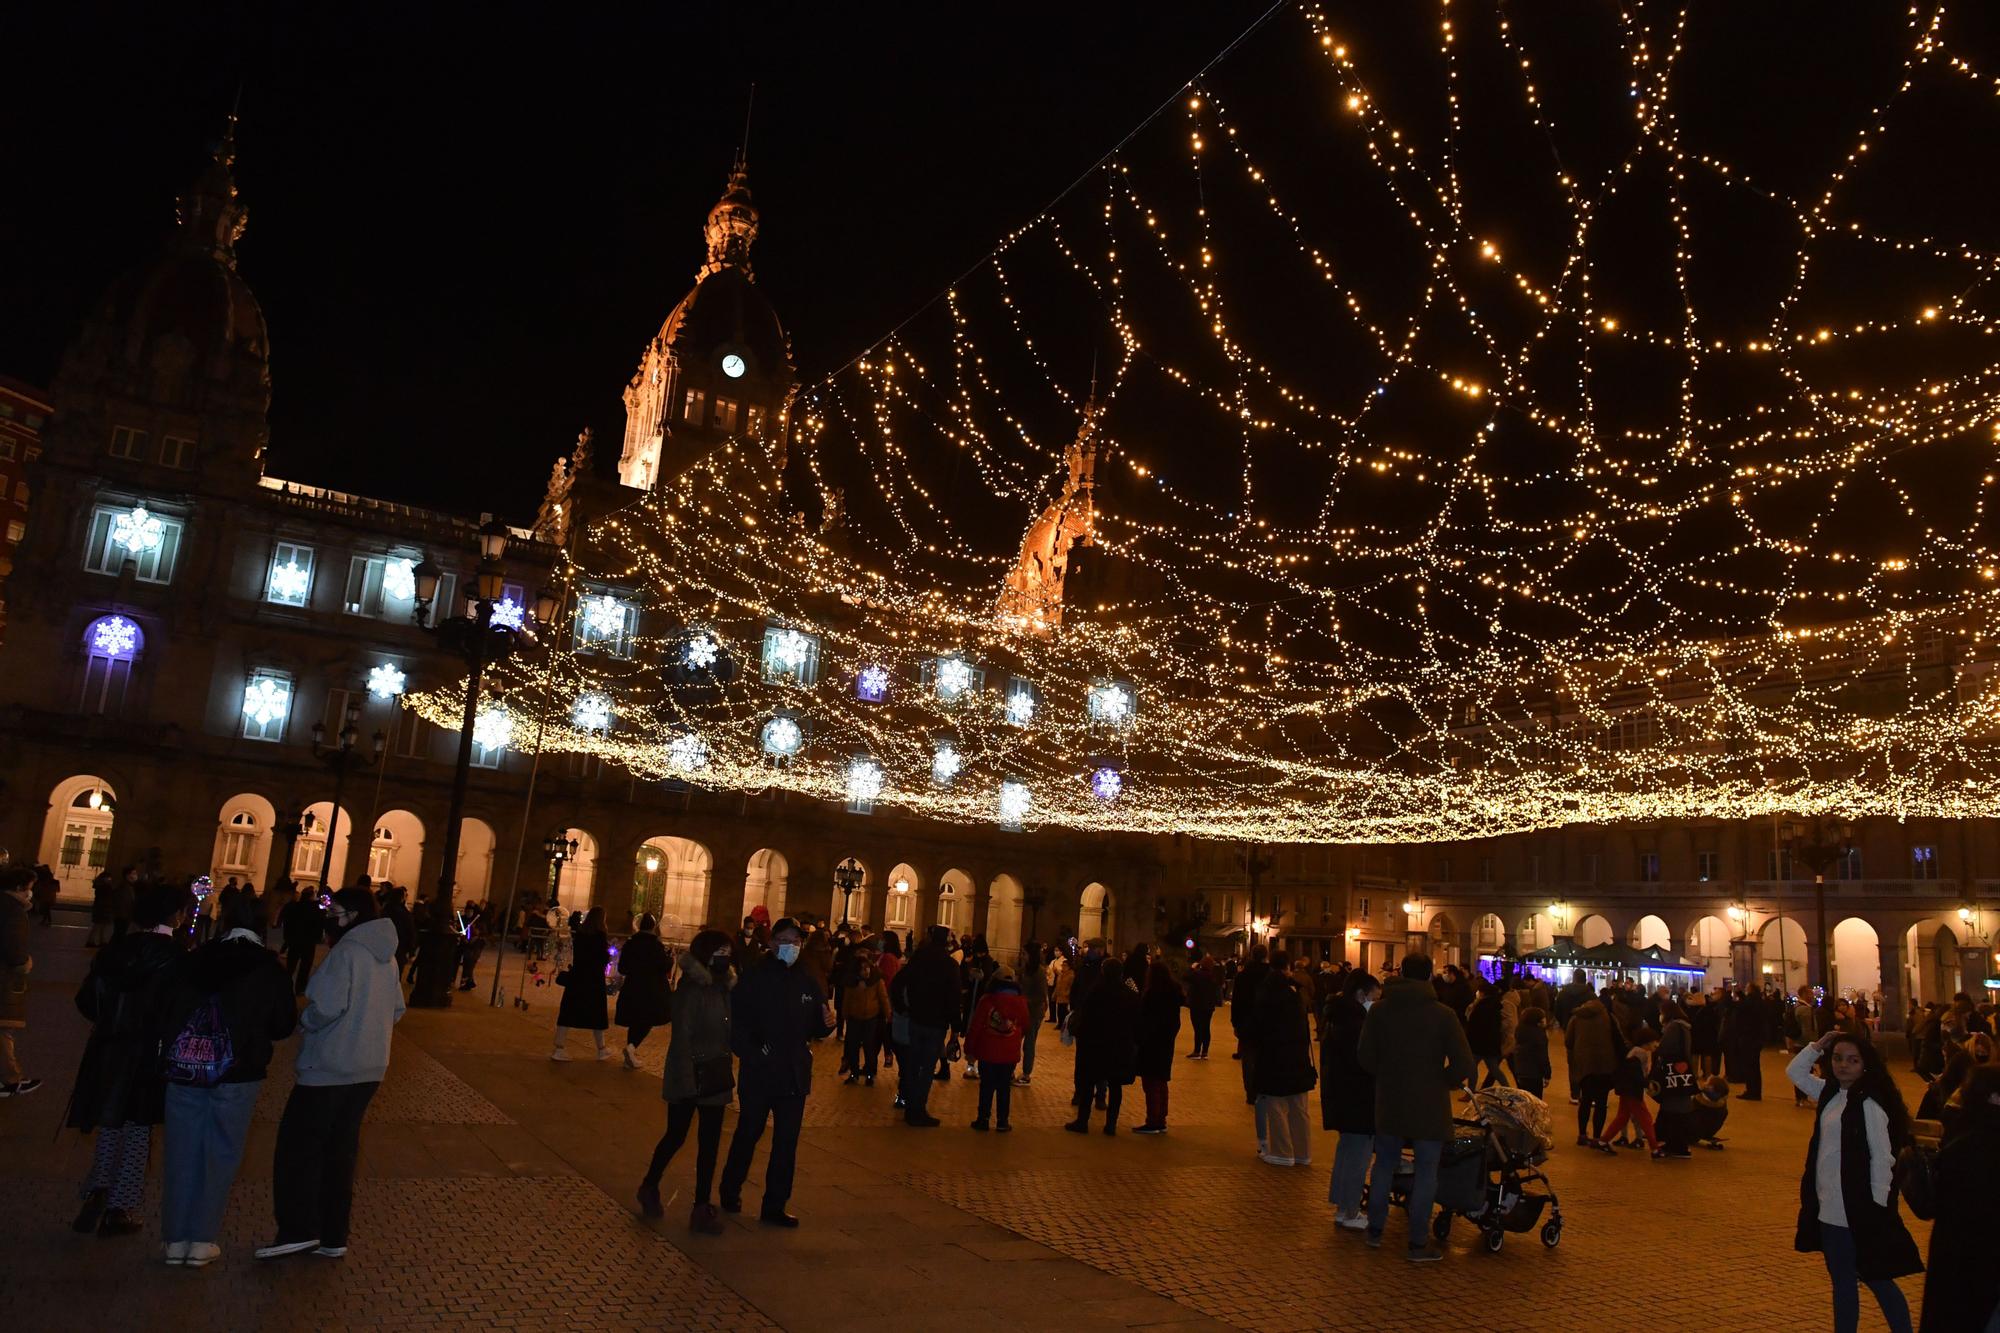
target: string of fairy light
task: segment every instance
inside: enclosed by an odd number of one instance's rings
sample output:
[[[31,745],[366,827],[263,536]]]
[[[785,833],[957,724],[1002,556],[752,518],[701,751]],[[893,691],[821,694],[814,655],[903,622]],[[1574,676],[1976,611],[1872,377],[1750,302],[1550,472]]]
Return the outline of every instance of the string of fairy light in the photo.
[[[1506,4],[1437,0],[1434,35],[1443,104],[1428,137],[1394,110],[1413,96],[1317,3],[1286,9],[1325,85],[1302,89],[1303,112],[1358,151],[1355,182],[1401,232],[1381,242],[1422,257],[1404,291],[1376,291],[1373,256],[1331,233],[1219,77],[1206,73],[1059,201],[1014,231],[928,310],[801,396],[794,441],[823,497],[850,516],[819,530],[801,522],[764,447],[730,444],[593,528],[587,562],[565,569],[578,613],[544,663],[504,667],[490,681],[488,717],[546,726],[546,745],[614,760],[640,777],[728,790],[774,790],[957,821],[1294,841],[1406,841],[1473,837],[1581,821],[1735,818],[1802,809],[1905,817],[1994,815],[2000,560],[1985,514],[2000,462],[2000,364],[1977,343],[1996,328],[1980,303],[2000,256],[1963,236],[1897,234],[1848,209],[1858,171],[1897,148],[1898,106],[1934,81],[2000,98],[2000,82],[1953,44],[1944,4],[1912,5],[1896,75],[1817,188],[1790,191],[1722,156],[1685,125],[1674,75],[1696,40],[1688,9],[1629,3],[1617,11],[1629,144],[1594,173],[1566,164],[1555,69]],[[998,610],[1000,585],[1019,555],[979,536],[995,512],[1031,523],[1059,496],[1080,433],[1098,468],[1087,559],[1116,560],[1144,574],[1102,605],[1065,604],[1059,623],[1027,626]],[[1535,153],[1519,169],[1569,220],[1557,243],[1510,246],[1474,195],[1473,73],[1511,78]],[[1693,275],[1713,190],[1781,217],[1797,242],[1768,322],[1717,319]],[[1280,264],[1329,337],[1360,351],[1352,385],[1289,377],[1245,283]],[[1656,190],[1677,313],[1626,308],[1600,262],[1619,213]],[[1928,277],[1890,314],[1874,291],[1838,320],[1819,272],[1853,249],[1923,265]],[[1646,421],[1617,403],[1616,368],[1644,357],[1668,406]],[[1126,404],[1167,402],[1204,456],[1193,470]],[[1926,496],[1925,470],[1972,452],[1957,523]],[[1893,550],[1835,517],[1864,493],[1906,545]],[[1062,351],[1078,323],[1102,331],[1088,392]],[[1922,339],[1908,373],[1842,355]],[[457,699],[446,689],[409,700],[434,723],[456,726]],[[1223,222],[1242,208],[1263,218],[1253,246]],[[1413,402],[1436,424],[1421,432],[1392,421]],[[1755,385],[1755,401],[1712,389],[1719,375]],[[1498,70],[1474,69],[1473,49],[1502,52]]]

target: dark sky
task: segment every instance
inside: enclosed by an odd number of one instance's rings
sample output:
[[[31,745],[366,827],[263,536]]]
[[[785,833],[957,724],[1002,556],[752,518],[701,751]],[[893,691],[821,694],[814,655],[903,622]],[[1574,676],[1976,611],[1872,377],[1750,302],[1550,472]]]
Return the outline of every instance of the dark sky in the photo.
[[[646,341],[687,287],[701,258],[700,222],[723,185],[753,79],[752,182],[764,219],[756,272],[790,329],[803,377],[828,370],[894,325],[1078,174],[1267,7],[1267,0],[1161,7],[1142,3],[963,5],[548,4],[132,5],[76,0],[18,7],[8,20],[10,128],[0,147],[0,371],[42,384],[107,282],[152,255],[242,82],[239,181],[251,214],[240,265],[264,305],[273,345],[272,473],[462,511],[530,514],[549,462],[588,423],[615,457],[623,418],[618,396]]]

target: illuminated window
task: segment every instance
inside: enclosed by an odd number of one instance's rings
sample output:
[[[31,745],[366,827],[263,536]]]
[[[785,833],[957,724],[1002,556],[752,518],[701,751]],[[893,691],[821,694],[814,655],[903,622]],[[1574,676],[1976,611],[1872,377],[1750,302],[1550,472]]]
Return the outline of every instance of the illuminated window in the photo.
[[[287,542],[276,542],[266,580],[265,599],[272,604],[302,608],[309,603],[314,556],[311,548]]]
[[[683,416],[686,421],[698,425],[705,424],[706,400],[706,391],[691,389],[684,394]]]
[[[578,651],[597,653],[615,657],[629,657],[637,624],[638,609],[635,603],[612,592],[596,589],[586,591],[579,597],[574,626],[575,646]]]
[[[407,616],[414,605],[416,559],[408,556],[357,555],[352,557],[343,604],[348,614],[377,618]],[[458,614],[453,599],[455,580],[451,574],[442,574],[431,610],[433,622]]]
[[[816,683],[819,664],[819,642],[817,637],[788,626],[770,626],[765,629],[762,653],[762,671],[766,682],[811,686]]]
[[[739,404],[733,399],[718,397],[715,406],[715,427],[726,433],[734,433],[738,423]]]
[[[242,734],[245,739],[273,742],[282,741],[292,705],[293,695],[292,680],[288,673],[265,670],[253,671],[247,681],[241,702]]]
[[[95,506],[85,545],[85,567],[89,572],[117,576],[128,558],[134,563],[137,581],[162,585],[170,583],[184,531],[181,519],[153,512],[143,504],[132,506]]]

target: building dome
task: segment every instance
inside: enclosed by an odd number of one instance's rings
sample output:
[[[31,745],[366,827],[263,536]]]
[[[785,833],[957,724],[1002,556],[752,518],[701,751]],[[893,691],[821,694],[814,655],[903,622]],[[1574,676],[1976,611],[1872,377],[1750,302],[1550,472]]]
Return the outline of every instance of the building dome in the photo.
[[[684,367],[730,351],[745,356],[752,374],[775,378],[788,377],[791,368],[788,340],[776,313],[743,267],[733,265],[708,272],[672,310],[662,327],[658,340]]]

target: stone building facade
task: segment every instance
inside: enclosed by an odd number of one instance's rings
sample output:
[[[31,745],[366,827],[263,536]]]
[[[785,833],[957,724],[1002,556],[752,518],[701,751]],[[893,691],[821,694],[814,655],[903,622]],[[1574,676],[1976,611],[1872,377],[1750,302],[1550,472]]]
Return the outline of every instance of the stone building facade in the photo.
[[[52,410],[46,392],[24,382],[0,374],[0,588],[12,568],[14,550],[25,534],[30,488],[26,469],[40,458],[41,433]],[[0,641],[4,641],[6,610],[4,600],[0,600]]]

